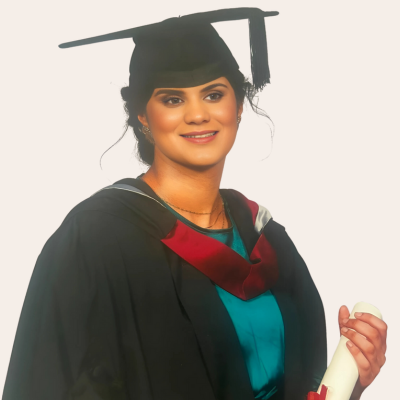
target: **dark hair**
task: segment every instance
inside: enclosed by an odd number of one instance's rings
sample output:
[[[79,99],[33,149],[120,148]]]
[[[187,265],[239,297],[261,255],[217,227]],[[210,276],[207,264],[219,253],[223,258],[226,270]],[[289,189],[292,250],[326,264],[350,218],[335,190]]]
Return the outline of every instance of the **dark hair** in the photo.
[[[147,140],[141,130],[142,126],[138,119],[138,115],[145,112],[147,103],[153,92],[153,88],[145,84],[134,89],[128,86],[121,89],[121,95],[124,102],[124,107],[127,117],[124,131],[122,135],[103,155],[123,138],[130,126],[132,128],[137,140],[137,156],[140,161],[149,166],[154,162],[154,145]],[[270,119],[268,115],[257,106],[255,99],[256,91],[254,87],[244,76],[239,70],[225,76],[234,90],[236,99],[238,105],[242,104],[246,98],[254,112]]]

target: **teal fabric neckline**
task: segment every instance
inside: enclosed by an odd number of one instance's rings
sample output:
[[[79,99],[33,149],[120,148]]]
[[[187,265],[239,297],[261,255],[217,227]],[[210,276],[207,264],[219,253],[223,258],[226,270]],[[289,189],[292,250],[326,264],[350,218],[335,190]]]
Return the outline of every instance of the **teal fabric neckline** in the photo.
[[[224,200],[226,210],[229,218],[231,222],[231,226],[229,228],[219,229],[211,229],[203,228],[195,224],[181,215],[169,206],[164,202],[167,208],[180,220],[195,230],[210,237],[219,241],[223,243],[239,254],[249,262],[249,256],[246,249],[244,244],[241,238],[235,222],[232,217],[228,206]]]

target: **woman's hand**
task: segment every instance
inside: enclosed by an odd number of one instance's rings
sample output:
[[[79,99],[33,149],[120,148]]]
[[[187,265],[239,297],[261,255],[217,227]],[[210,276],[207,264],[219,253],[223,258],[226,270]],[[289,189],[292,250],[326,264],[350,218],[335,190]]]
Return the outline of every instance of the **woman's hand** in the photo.
[[[340,333],[348,339],[347,346],[356,361],[359,373],[359,378],[351,396],[351,400],[358,400],[363,392],[373,381],[379,373],[386,360],[385,354],[386,350],[387,325],[383,321],[369,313],[355,313],[356,319],[349,319],[350,314],[347,306],[342,306],[339,311],[339,323]]]

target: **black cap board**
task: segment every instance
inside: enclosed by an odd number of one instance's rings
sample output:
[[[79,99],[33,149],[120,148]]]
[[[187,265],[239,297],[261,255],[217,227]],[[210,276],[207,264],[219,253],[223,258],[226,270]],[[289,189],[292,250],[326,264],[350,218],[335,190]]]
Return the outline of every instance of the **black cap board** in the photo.
[[[150,81],[153,87],[191,87],[203,84],[233,72],[238,71],[239,67],[228,47],[210,23],[247,19],[249,23],[252,77],[255,90],[261,90],[270,80],[264,17],[279,15],[276,11],[265,12],[257,8],[234,8],[198,13],[165,20],[161,22],[76,41],[60,44],[59,48],[66,48],[106,41],[127,38],[132,38],[135,43],[135,48],[131,57],[129,85],[133,88]]]

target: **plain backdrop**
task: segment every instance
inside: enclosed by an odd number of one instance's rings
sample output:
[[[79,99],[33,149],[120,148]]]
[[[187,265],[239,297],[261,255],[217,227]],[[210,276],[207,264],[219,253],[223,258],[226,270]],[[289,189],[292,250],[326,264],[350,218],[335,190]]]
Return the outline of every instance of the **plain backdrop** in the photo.
[[[236,144],[227,159],[221,187],[236,189],[269,209],[274,219],[285,227],[307,264],[322,298],[326,312],[329,360],[335,350],[339,337],[337,318],[339,308],[343,303],[351,309],[357,301],[366,301],[378,307],[389,326],[387,362],[377,379],[365,393],[362,399],[394,398],[400,359],[398,298],[399,276],[399,155],[400,31],[398,20],[400,5],[395,1],[249,1],[227,0],[192,2],[178,0],[171,2],[112,0],[29,1],[3,2],[1,16],[1,193],[0,311],[1,315],[0,386],[2,391],[21,309],[35,261],[46,241],[58,227],[70,209],[102,187],[124,177],[135,177],[146,169],[135,159],[135,144],[131,132],[103,157],[103,170],[99,165],[100,155],[122,135],[125,119],[119,89],[128,83],[128,66],[134,43],[128,39],[62,50],[57,47],[60,43],[156,22],[170,17],[221,8],[248,6],[280,11],[280,15],[266,19],[271,82],[259,97],[259,105],[270,115],[275,127],[272,147],[269,121],[253,113],[249,107],[245,109]],[[213,24],[232,51],[245,75],[250,76],[250,53],[247,21]]]

